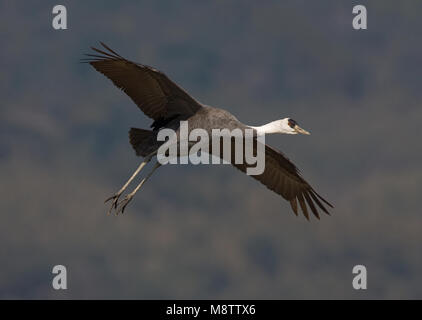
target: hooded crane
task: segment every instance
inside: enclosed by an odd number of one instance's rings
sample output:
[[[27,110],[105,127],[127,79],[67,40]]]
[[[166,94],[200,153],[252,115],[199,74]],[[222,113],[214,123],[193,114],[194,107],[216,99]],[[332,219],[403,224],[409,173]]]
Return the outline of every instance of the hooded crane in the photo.
[[[108,78],[119,88],[125,92],[141,110],[145,114],[154,120],[150,130],[131,128],[129,132],[130,143],[138,156],[145,157],[143,161],[119,191],[105,201],[112,201],[109,213],[114,209],[116,213],[123,212],[136,193],[160,165],[158,161],[150,172],[123,200],[119,201],[120,197],[140,171],[157,153],[160,143],[157,139],[157,132],[163,128],[171,128],[177,130],[182,120],[188,121],[189,128],[203,128],[209,132],[214,128],[219,129],[252,128],[257,135],[270,134],[310,134],[305,130],[300,128],[294,120],[289,118],[274,121],[262,126],[254,127],[243,124],[234,116],[225,110],[204,105],[197,101],[163,73],[151,67],[127,60],[101,42],[104,49],[90,48],[99,54],[87,54],[88,58],[82,59]],[[296,166],[279,151],[265,144],[265,168],[262,174],[252,176],[257,180],[289,202],[294,213],[298,216],[298,202],[305,217],[309,220],[308,205],[312,213],[319,219],[319,213],[317,207],[325,213],[329,214],[324,204],[332,208],[331,204],[319,195],[300,174]],[[248,165],[231,163],[235,167],[245,173]]]

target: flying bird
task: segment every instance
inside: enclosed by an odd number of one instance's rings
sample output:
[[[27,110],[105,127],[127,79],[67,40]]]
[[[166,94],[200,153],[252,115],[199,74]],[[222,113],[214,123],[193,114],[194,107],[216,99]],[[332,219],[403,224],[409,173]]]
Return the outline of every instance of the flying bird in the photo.
[[[222,109],[208,106],[200,103],[163,73],[149,66],[127,60],[101,42],[103,49],[91,48],[96,54],[86,54],[89,58],[82,59],[108,78],[119,88],[125,92],[141,110],[146,115],[153,120],[151,130],[131,128],[129,132],[129,140],[137,155],[143,157],[143,161],[119,191],[105,201],[112,201],[109,213],[114,209],[116,213],[123,212],[136,193],[161,164],[157,161],[152,170],[123,200],[119,201],[122,194],[146,164],[150,162],[157,154],[157,150],[163,142],[157,141],[157,134],[160,129],[167,128],[178,130],[181,120],[187,121],[190,128],[202,128],[209,132],[213,129],[253,129],[257,136],[264,134],[310,134],[303,129],[292,118],[286,118],[274,121],[262,126],[257,127],[245,125],[227,111]],[[325,206],[333,207],[329,202],[319,195],[301,175],[297,167],[279,151],[265,144],[265,171],[261,174],[251,176],[271,190],[280,195],[289,202],[294,213],[298,216],[299,206],[305,216],[309,221],[309,212],[308,207],[315,217],[319,219],[319,210],[329,214]],[[246,174],[247,164],[231,164]]]

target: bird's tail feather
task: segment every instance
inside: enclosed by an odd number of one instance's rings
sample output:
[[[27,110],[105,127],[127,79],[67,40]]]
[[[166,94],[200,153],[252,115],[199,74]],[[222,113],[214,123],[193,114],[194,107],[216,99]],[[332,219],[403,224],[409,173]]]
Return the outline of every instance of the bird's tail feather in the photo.
[[[155,133],[151,130],[142,129],[136,128],[131,128],[129,132],[129,139],[132,146],[136,152],[137,155],[144,157],[148,155],[152,152],[155,151],[156,145]]]

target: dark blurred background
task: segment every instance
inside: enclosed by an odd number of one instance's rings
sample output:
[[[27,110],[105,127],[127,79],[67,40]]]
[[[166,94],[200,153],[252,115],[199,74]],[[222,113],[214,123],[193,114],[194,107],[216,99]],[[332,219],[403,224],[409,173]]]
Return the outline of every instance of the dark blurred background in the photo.
[[[0,1],[1,70],[0,145],[0,298],[194,298],[270,298],[422,298],[421,169],[422,151],[420,145],[422,81],[422,1],[337,1],[60,1],[27,2],[22,1]],[[270,136],[267,141],[282,151],[300,167],[305,178],[336,207],[331,217],[324,215],[320,221],[293,216],[288,203],[249,177],[227,165],[167,166],[158,170],[121,216],[107,216],[104,200],[119,189],[140,162],[127,141],[129,127],[148,127],[151,123],[126,96],[92,68],[77,61],[101,40],[125,57],[158,68],[203,103],[225,108],[245,123],[257,126],[286,116],[297,120],[312,136]],[[63,263],[68,269],[68,291],[52,290],[52,266]],[[352,266],[364,264],[368,271],[368,290],[359,292],[352,288]],[[368,30],[355,31],[352,27],[352,7],[359,3],[368,9]],[[53,5],[64,4],[68,12],[68,30],[54,30],[51,25]]]

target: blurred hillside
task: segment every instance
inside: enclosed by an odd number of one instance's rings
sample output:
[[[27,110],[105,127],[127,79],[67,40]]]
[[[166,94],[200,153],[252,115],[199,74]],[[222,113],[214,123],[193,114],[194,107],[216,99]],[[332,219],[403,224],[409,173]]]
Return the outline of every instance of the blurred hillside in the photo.
[[[1,58],[2,64],[0,122],[0,194],[2,207],[0,217],[0,298],[273,298],[422,298],[422,247],[420,200],[422,181],[420,136],[422,84],[421,1],[411,0],[333,1],[188,1],[61,1],[68,9],[68,30],[58,32],[51,27],[53,0],[39,4],[20,1],[0,1]],[[307,181],[336,206],[332,216],[309,222],[292,214],[288,203],[249,177],[228,166],[167,166],[157,171],[121,217],[107,216],[104,200],[121,187],[140,161],[130,147],[127,133],[130,127],[148,127],[151,123],[126,96],[92,68],[77,61],[101,40],[126,58],[159,68],[203,103],[228,109],[244,123],[255,125],[290,116],[313,135],[309,136],[273,136],[266,139],[298,165]],[[58,263],[69,268],[69,290],[58,293],[51,288],[51,268]],[[352,267],[360,263],[368,267],[368,290],[363,292],[352,289]],[[358,32],[352,28],[352,7],[364,3],[368,11],[368,30]]]

